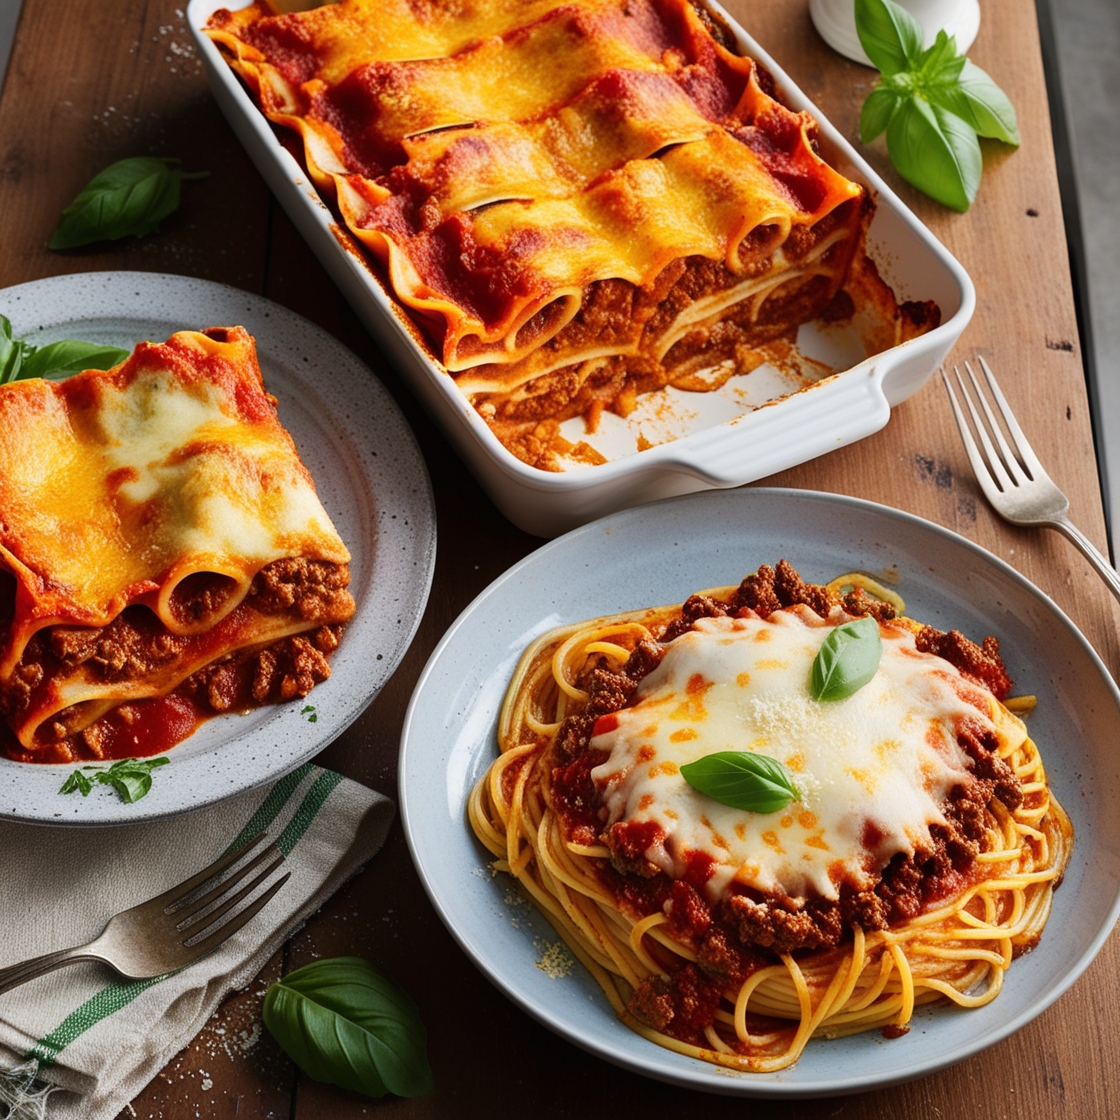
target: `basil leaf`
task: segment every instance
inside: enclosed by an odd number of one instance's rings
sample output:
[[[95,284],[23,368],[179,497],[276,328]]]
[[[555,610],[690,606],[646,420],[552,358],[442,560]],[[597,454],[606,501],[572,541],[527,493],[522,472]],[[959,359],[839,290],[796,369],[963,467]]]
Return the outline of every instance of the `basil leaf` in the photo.
[[[978,190],[982,169],[982,157],[975,131],[960,118],[938,105],[934,105],[918,95],[901,104],[887,127],[887,147],[892,162],[904,179],[943,205],[962,212],[968,209]]]
[[[863,143],[869,143],[882,133],[888,126],[892,117],[903,99],[903,95],[895,88],[882,83],[874,89],[864,102],[860,117],[860,138]]]
[[[180,161],[155,157],[134,157],[114,163],[94,177],[65,210],[49,242],[49,248],[57,250],[73,248],[102,240],[115,240],[129,235],[142,236],[155,230],[160,222],[176,210],[179,204],[182,174],[176,165]]]
[[[921,61],[924,44],[924,31],[918,20],[904,9],[888,0],[855,0],[856,29],[861,45],[874,66],[887,76],[904,71],[916,69]]]
[[[917,71],[918,76],[923,87],[928,83],[951,83],[956,81],[966,61],[965,57],[957,53],[955,37],[948,36],[944,30],[939,30],[933,44],[923,52]]]
[[[779,761],[766,755],[741,751],[725,751],[708,755],[680,767],[680,774],[690,786],[716,801],[746,811],[766,814],[779,811],[800,795],[788,769]]]
[[[874,618],[864,617],[841,625],[833,629],[818,651],[812,666],[810,686],[811,696],[818,701],[837,701],[851,696],[873,678],[879,666],[882,654],[882,645],[878,623]]]
[[[76,790],[80,792],[83,797],[87,797],[93,787],[92,781],[79,769],[74,771],[69,775],[58,792],[65,795]]]
[[[13,336],[10,321],[4,316],[0,314],[0,385],[20,379],[23,360],[29,349],[28,344]]]
[[[66,795],[77,790],[84,796],[88,795],[94,783],[111,785],[125,803],[133,803],[149,793],[152,784],[151,771],[160,766],[168,764],[170,760],[163,756],[152,758],[138,758],[117,760],[103,770],[91,764],[73,772],[65,781],[59,792]]]
[[[417,1096],[433,1091],[434,1084],[425,1053],[426,1034],[414,1002],[381,973],[361,957],[341,957],[315,961],[282,978],[268,989],[262,1012],[265,1024],[291,1059],[314,1080],[327,1082],[374,1097],[391,1092],[399,1096]]]
[[[0,314],[0,385],[19,380],[43,377],[54,379],[62,379],[87,369],[108,370],[128,357],[128,351],[112,346],[77,340],[62,340],[39,347],[13,336],[10,320]]]
[[[928,92],[929,98],[960,118],[980,136],[996,139],[1015,146],[1021,144],[1015,111],[1009,99],[984,70],[965,59],[958,76],[953,84],[931,87]]]
[[[62,340],[32,350],[24,359],[21,370],[17,375],[17,379],[40,377],[59,379],[87,369],[107,370],[127,358],[129,352],[116,347],[76,340]]]
[[[150,772],[131,769],[126,769],[104,777],[105,782],[111,785],[118,794],[122,801],[129,803],[134,803],[148,793],[151,789],[152,779]]]

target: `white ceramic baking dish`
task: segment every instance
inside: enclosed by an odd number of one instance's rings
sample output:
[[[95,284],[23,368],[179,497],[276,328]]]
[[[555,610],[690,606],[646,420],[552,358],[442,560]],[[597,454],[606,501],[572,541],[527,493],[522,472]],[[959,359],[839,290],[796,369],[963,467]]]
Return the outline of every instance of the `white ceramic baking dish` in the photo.
[[[810,111],[819,122],[822,153],[843,173],[871,188],[878,200],[867,249],[899,300],[935,300],[942,312],[942,325],[925,335],[852,364],[864,352],[841,332],[802,328],[798,349],[839,372],[813,379],[768,367],[729,381],[721,393],[669,393],[669,404],[647,401],[625,422],[608,414],[598,436],[585,436],[580,419],[569,421],[563,431],[570,440],[587,439],[607,456],[608,462],[559,472],[545,472],[522,463],[503,447],[432,354],[366,259],[202,29],[217,8],[235,6],[221,0],[191,0],[186,13],[215,97],[230,124],[285,210],[384,352],[401,371],[499,508],[519,527],[539,536],[554,536],[606,513],[660,498],[710,488],[731,487],[759,479],[868,436],[886,425],[892,408],[918,390],[952,348],[972,315],[976,293],[966,272],[793,83],[778,64],[713,1],[708,6],[733,30],[742,52],[769,67],[788,105]],[[637,451],[639,434],[654,445]]]

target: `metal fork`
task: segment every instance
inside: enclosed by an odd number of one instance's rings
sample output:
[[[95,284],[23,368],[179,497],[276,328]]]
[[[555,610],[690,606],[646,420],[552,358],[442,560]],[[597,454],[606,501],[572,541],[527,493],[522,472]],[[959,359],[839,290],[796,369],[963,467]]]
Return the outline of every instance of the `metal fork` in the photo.
[[[100,959],[128,979],[148,979],[178,970],[206,955],[240,929],[269,902],[290,876],[288,872],[251,903],[223,923],[215,925],[265,880],[285,859],[274,843],[257,854],[254,858],[202,894],[199,890],[223,873],[263,839],[263,833],[236,850],[229,852],[184,882],[155,897],[112,917],[100,935],[88,944],[39,956],[0,970],[0,993],[62,966],[84,959]],[[252,879],[234,891],[251,874]]]
[[[953,367],[958,387],[965,401],[979,440],[978,445],[966,420],[951,382],[944,369],[940,370],[970,462],[983,492],[998,514],[1016,525],[1051,527],[1064,534],[1081,552],[1102,578],[1115,596],[1120,600],[1120,576],[1107,559],[1068,518],[1068,499],[1048,475],[1027,440],[984,358],[978,358],[1003,423],[1002,428],[970,364],[964,363],[971,389],[957,367]]]

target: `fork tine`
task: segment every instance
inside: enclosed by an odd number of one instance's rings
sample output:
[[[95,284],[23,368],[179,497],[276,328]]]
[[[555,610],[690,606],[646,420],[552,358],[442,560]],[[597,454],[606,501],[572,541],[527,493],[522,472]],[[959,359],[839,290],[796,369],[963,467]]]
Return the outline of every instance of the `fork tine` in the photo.
[[[240,847],[221,856],[211,864],[184,882],[175,885],[160,895],[148,901],[148,905],[155,907],[158,902],[165,909],[187,897],[195,890],[219,874],[263,840],[266,836],[263,832],[258,834]]]
[[[988,385],[999,408],[1005,424],[1016,446],[1016,453],[1032,479],[1047,475],[1041,463],[1019,425],[987,362],[982,356],[978,356],[978,360],[985,374]]]
[[[256,870],[265,861],[272,860],[265,874],[285,859],[276,844],[272,844],[230,875],[217,883],[213,887],[197,898],[193,898],[177,909],[171,910],[171,916],[179,928],[197,915],[209,905],[222,897]]]
[[[198,959],[217,947],[239,930],[262,909],[291,877],[291,872],[287,872],[256,900],[229,920],[201,940],[190,945],[184,945],[182,949],[194,953],[192,960]]]
[[[953,370],[962,396],[968,408],[980,439],[984,445],[984,453],[979,447],[964,414],[952,385],[945,371],[941,370],[943,380],[947,389],[965,449],[977,480],[988,499],[993,502],[1010,487],[1010,481],[993,447],[972,401],[958,368],[954,365]]]
[[[236,892],[217,896],[218,905],[206,913],[200,913],[205,908],[201,906],[195,908],[178,922],[176,927],[188,937],[194,936],[202,932],[219,919],[241,900],[247,896],[283,862],[284,856],[277,851],[274,859]],[[245,877],[240,874],[237,878],[223,883],[222,886],[226,891],[235,886]],[[172,918],[180,915],[173,913]]]
[[[1004,454],[998,453],[992,441],[993,430],[998,440],[1002,439],[994,417],[982,394],[978,383],[969,365],[964,363],[972,383],[972,393],[958,369],[954,365],[954,371],[984,451],[988,472],[994,479],[999,489],[1006,492],[1015,485],[1015,468],[1017,464],[1009,449],[1004,444]],[[987,415],[987,424],[981,417],[976,405],[976,398]]]
[[[1016,450],[1010,446],[969,362],[966,360],[964,364],[972,384],[975,395],[987,419],[986,434],[993,437],[999,448],[999,461],[1005,469],[1012,485],[1019,485],[1031,478]],[[1005,399],[1000,407],[1005,420],[1011,414]],[[995,456],[995,450],[986,439],[985,444],[990,457]],[[996,384],[990,372],[986,371],[990,385]],[[975,409],[972,416],[979,422]]]

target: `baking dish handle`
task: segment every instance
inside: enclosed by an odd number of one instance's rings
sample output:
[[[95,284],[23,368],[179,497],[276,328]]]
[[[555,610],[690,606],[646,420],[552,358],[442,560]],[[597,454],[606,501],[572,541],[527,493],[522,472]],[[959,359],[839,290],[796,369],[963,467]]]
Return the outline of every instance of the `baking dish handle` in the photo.
[[[754,481],[860,440],[885,426],[891,413],[883,382],[888,370],[871,362],[830,378],[781,400],[783,423],[779,425],[765,424],[767,409],[779,402],[772,402],[723,425],[719,431],[710,430],[697,440],[685,439],[675,444],[676,455],[672,456],[679,468],[711,487],[728,488]],[[818,390],[830,385],[828,392]]]

